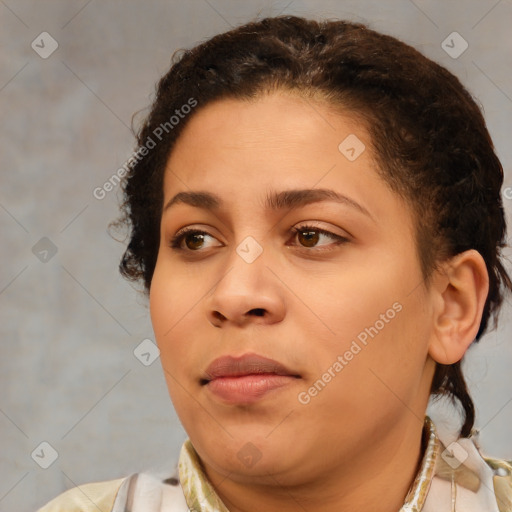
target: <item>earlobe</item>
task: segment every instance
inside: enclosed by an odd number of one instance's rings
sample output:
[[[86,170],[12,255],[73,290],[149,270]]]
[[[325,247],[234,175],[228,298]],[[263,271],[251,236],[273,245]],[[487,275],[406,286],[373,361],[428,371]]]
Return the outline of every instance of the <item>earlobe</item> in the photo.
[[[484,259],[478,251],[471,249],[457,255],[443,263],[441,270],[437,272],[432,285],[432,291],[434,298],[433,334],[429,347],[429,354],[436,362],[446,365],[452,364],[462,359],[467,349],[476,338],[489,288],[489,278]]]

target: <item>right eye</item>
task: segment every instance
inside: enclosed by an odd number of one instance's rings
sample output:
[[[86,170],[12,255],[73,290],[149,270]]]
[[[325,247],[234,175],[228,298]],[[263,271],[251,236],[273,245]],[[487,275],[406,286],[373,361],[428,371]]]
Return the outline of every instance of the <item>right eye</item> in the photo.
[[[193,252],[202,249],[206,238],[209,237],[213,239],[215,238],[205,231],[191,228],[184,228],[176,233],[169,242],[170,247],[176,250],[191,251]]]

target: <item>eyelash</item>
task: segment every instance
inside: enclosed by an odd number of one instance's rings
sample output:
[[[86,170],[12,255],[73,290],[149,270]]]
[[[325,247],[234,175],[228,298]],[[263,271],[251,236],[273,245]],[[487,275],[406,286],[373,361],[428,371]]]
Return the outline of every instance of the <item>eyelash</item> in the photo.
[[[316,232],[327,236],[335,240],[334,245],[338,246],[343,244],[349,242],[349,239],[318,227],[305,224],[300,226],[292,228],[291,231],[295,238],[300,233],[308,231]],[[181,243],[186,236],[190,234],[201,234],[211,236],[208,232],[202,230],[191,228],[185,228],[180,231],[170,240],[169,245],[172,249],[179,251],[183,251],[192,253],[197,252],[201,252],[201,249],[196,250],[186,249],[181,247]],[[326,249],[310,248],[304,246],[300,246],[301,249],[312,251],[319,251],[326,252],[334,249],[334,246]]]

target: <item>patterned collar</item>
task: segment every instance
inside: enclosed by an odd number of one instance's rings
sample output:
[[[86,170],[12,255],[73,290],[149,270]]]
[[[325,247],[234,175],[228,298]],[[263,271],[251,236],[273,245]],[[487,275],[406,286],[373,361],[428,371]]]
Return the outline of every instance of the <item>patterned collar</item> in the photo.
[[[410,489],[406,497],[404,504],[399,512],[420,512],[423,508],[427,496],[434,476],[436,466],[436,462],[439,455],[441,444],[437,435],[436,429],[434,424],[430,418],[426,415],[423,433],[423,442],[426,446],[420,468]]]
[[[206,475],[201,461],[190,440],[186,439],[182,447],[178,463],[180,481],[187,504],[190,510],[194,512],[229,512],[215,491]],[[418,512],[422,510],[431,485],[441,445],[437,435],[435,425],[427,415],[423,432],[423,445],[426,445],[420,468],[403,504],[399,512]]]

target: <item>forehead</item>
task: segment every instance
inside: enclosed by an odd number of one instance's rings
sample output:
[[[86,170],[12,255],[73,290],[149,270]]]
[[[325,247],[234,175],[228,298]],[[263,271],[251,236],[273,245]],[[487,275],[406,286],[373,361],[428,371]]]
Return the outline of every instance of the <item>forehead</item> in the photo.
[[[280,191],[288,189],[329,189],[349,197],[363,205],[377,217],[391,213],[409,216],[407,205],[393,192],[379,175],[377,165],[373,157],[369,135],[361,122],[353,115],[343,115],[323,103],[285,93],[273,93],[250,101],[226,99],[211,103],[195,112],[178,139],[169,158],[164,180],[164,199],[166,203],[178,192],[190,190],[208,190],[222,197],[227,204],[263,205],[269,190]]]

